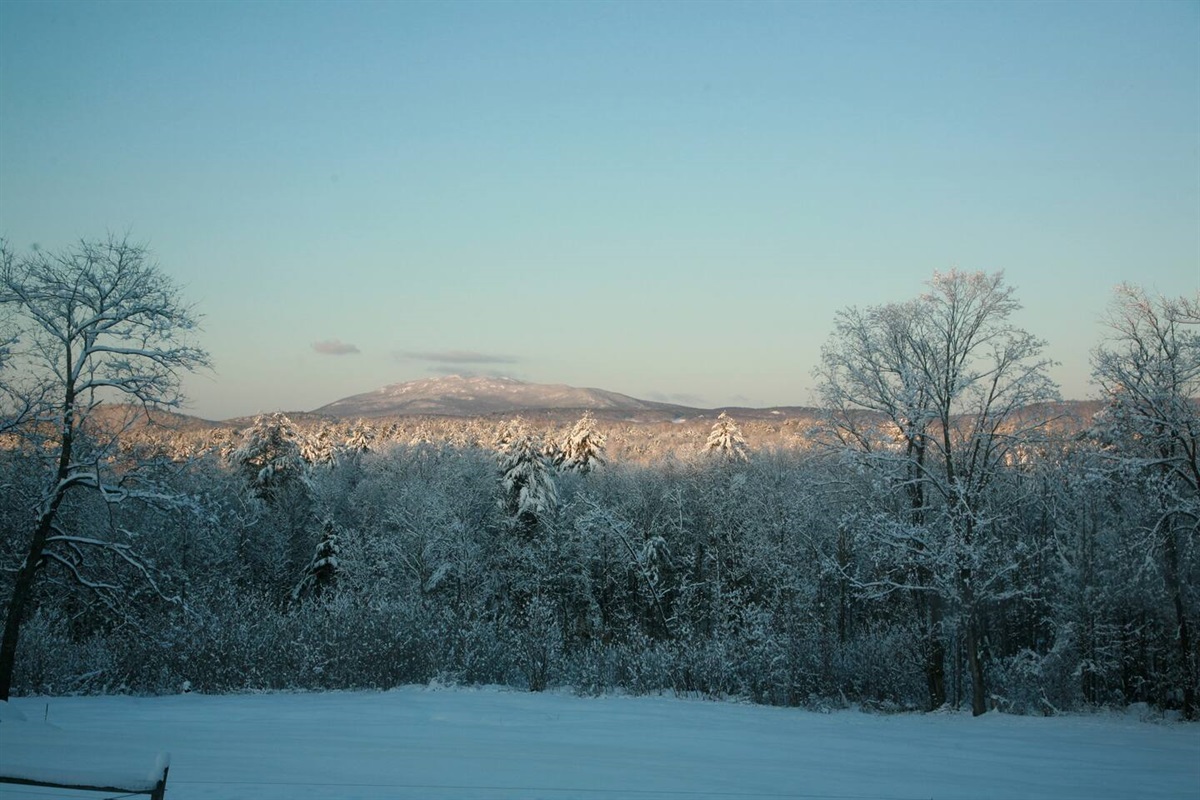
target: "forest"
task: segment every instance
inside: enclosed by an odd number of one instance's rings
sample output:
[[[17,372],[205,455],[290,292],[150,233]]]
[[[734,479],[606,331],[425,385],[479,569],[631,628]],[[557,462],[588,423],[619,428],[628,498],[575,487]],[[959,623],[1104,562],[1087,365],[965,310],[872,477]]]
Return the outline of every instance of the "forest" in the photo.
[[[3,252],[0,370],[0,599],[7,600],[0,689],[16,694],[224,692],[393,686],[429,682],[736,698],[766,704],[893,711],[951,708],[1037,714],[1137,703],[1196,716],[1200,495],[1200,298],[1161,298],[1129,285],[1117,289],[1092,364],[1100,395],[1092,405],[1060,403],[1041,340],[1011,323],[1018,299],[1001,274],[938,272],[910,302],[841,311],[813,376],[822,407],[811,421],[745,425],[724,414],[712,426],[639,426],[580,413],[577,424],[560,429],[540,419],[291,420],[279,413],[240,426],[174,426],[158,411],[179,406],[178,375],[206,364],[206,353],[191,343],[192,313],[142,249],[111,240],[56,254]]]

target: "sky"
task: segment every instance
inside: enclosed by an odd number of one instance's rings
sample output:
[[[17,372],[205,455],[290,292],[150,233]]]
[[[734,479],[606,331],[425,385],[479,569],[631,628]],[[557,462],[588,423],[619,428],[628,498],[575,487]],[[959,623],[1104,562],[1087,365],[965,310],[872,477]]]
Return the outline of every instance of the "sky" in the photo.
[[[0,3],[0,233],[18,252],[117,233],[146,244],[204,318],[198,342],[212,354],[214,370],[186,379],[190,412],[215,420],[273,410],[305,410],[389,384],[441,374],[483,374],[592,387],[693,405],[805,405],[815,403],[813,372],[838,310],[914,299],[936,270],[1002,270],[1024,306],[1014,321],[1044,339],[1065,398],[1093,397],[1088,360],[1115,284],[1131,281],[1168,296],[1200,292],[1200,2],[908,3],[740,2],[60,2]]]

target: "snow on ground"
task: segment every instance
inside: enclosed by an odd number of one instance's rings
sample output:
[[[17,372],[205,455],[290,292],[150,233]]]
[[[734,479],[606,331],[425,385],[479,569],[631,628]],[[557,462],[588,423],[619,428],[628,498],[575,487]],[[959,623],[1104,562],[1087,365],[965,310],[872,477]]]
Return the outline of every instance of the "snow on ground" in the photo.
[[[943,800],[963,798],[1079,800],[1200,799],[1200,726],[1177,723],[1152,724],[1118,714],[1046,718],[953,714],[880,716],[853,712],[826,713],[662,697],[581,698],[561,693],[533,694],[509,690],[408,687],[392,691],[218,696],[17,698],[11,703],[31,720],[48,722],[75,735],[171,753],[168,800],[253,797],[263,800],[426,798],[433,800],[543,798],[551,800],[702,798],[737,800],[756,798],[854,798],[858,800]],[[63,792],[0,784],[0,798],[67,797]]]

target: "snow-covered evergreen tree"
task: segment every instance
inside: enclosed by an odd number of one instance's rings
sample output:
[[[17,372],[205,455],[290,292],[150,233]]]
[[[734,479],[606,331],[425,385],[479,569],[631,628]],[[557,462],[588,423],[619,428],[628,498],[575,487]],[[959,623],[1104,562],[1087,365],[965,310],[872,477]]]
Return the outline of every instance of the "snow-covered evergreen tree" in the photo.
[[[707,440],[702,448],[704,452],[719,456],[730,462],[748,462],[748,445],[735,421],[722,411],[713,427]]]
[[[550,469],[543,454],[541,442],[528,432],[519,428],[510,428],[505,431],[497,457],[500,471],[500,483],[502,492],[501,505],[512,524],[528,534],[532,534],[540,521],[554,512],[558,505],[557,489]]]
[[[297,600],[304,596],[320,594],[335,583],[340,568],[339,557],[340,547],[338,542],[337,527],[332,519],[326,519],[323,525],[323,534],[315,549],[311,561],[305,569],[303,577],[292,593],[293,600]]]
[[[586,473],[605,463],[604,452],[606,437],[595,429],[595,420],[590,412],[585,412],[562,442],[558,450],[556,462],[563,470]]]
[[[301,444],[303,437],[289,418],[281,413],[277,412],[269,416],[260,415],[244,433],[241,444],[231,455],[233,462],[243,474],[254,493],[264,501],[273,502],[280,488],[285,485],[306,480],[307,463],[303,456]]]
[[[323,421],[314,430],[310,429],[306,435],[300,435],[298,442],[302,458],[309,464],[328,464],[333,462],[336,445],[337,433],[336,425],[328,421]]]
[[[552,436],[546,435],[542,441],[542,455],[548,465],[549,464],[560,468],[564,460],[564,454],[562,444]]]
[[[343,446],[344,450],[357,454],[362,454],[370,452],[374,449],[377,436],[375,431],[364,419],[357,419],[353,425]]]

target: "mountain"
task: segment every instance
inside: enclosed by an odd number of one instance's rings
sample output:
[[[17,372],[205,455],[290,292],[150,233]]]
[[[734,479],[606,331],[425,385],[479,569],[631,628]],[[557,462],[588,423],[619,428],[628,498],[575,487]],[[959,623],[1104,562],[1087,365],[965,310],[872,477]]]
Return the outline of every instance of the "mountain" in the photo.
[[[815,420],[821,413],[815,408],[799,406],[753,408],[729,406],[707,409],[643,400],[615,392],[594,388],[580,388],[559,384],[536,384],[509,378],[448,376],[424,379],[390,385],[373,391],[340,399],[307,413],[301,412],[290,415],[296,420],[312,415],[346,419],[421,416],[468,418],[511,415],[534,416],[565,422],[575,419],[585,410],[602,419],[641,423],[651,423],[711,420],[724,410],[739,421]],[[1061,401],[1048,404],[1058,426],[1076,430],[1100,408],[1096,402]]]
[[[418,380],[386,386],[374,391],[341,399],[317,409],[312,413],[340,417],[373,417],[418,415],[468,417],[521,413],[579,412],[590,409],[598,417],[613,418],[646,417],[660,419],[701,414],[702,410],[644,400],[601,389],[530,383],[508,378],[450,376]]]

